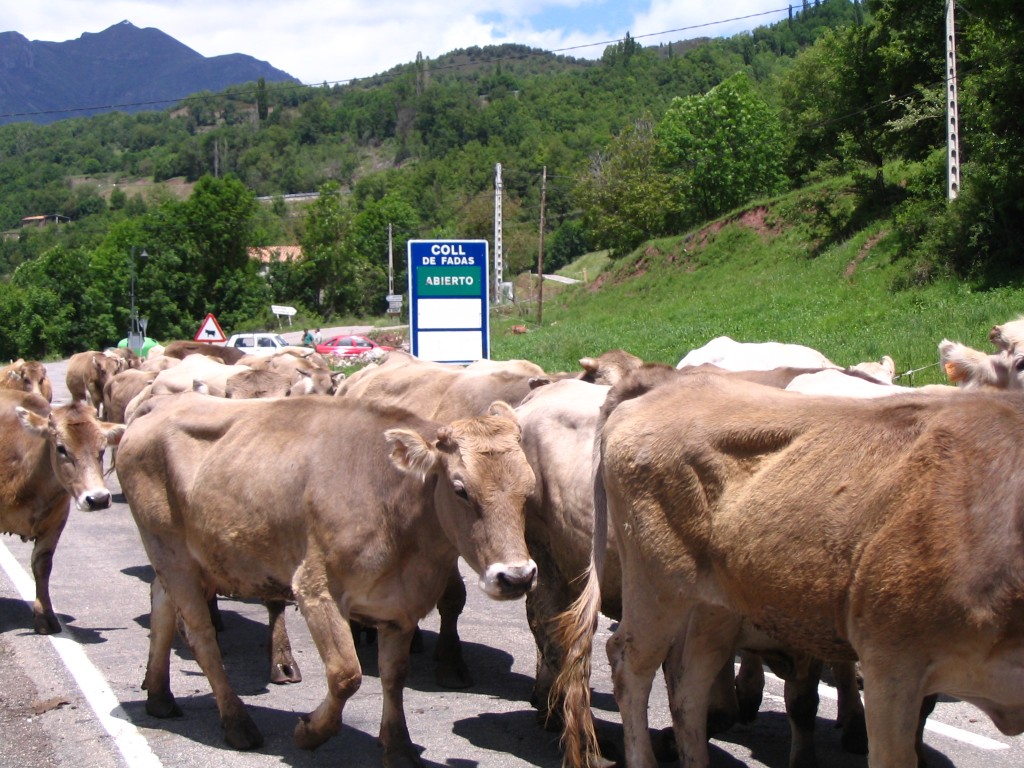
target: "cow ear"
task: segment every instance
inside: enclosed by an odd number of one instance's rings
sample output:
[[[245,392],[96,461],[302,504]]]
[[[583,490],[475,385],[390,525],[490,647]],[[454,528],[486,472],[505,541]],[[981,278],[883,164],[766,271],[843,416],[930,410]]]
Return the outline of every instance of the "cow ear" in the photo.
[[[107,445],[112,446],[118,445],[127,427],[123,424],[119,424],[110,422],[100,422],[100,429],[105,436],[107,441]]]
[[[578,362],[586,373],[595,374],[597,373],[599,366],[598,361],[591,357],[580,358]]]
[[[437,454],[434,448],[415,431],[406,429],[393,429],[385,431],[384,435],[390,447],[390,460],[400,471],[424,476],[434,468],[437,460]]]
[[[495,401],[489,406],[487,414],[490,416],[502,418],[509,420],[514,426],[517,441],[521,436],[521,429],[516,412],[507,402],[501,401]]]
[[[988,358],[984,354],[958,343],[943,339],[939,346],[940,358],[944,371],[949,381],[954,384],[967,380],[978,366],[982,358]]]
[[[21,423],[25,429],[31,433],[41,437],[47,437],[49,426],[49,421],[47,417],[40,415],[21,406],[17,406],[15,410]]]
[[[488,415],[502,417],[518,422],[515,412],[509,404],[503,401],[495,401],[488,407]]]

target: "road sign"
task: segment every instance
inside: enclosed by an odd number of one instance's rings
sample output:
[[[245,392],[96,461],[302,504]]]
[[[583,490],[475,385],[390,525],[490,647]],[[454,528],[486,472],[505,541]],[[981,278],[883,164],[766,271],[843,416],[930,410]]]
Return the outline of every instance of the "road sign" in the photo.
[[[488,242],[483,240],[451,240],[435,241],[409,240],[408,244],[411,352],[414,356],[437,362],[465,363],[489,357],[488,296]]]
[[[198,341],[214,343],[222,343],[226,342],[227,338],[220,326],[214,315],[210,312],[206,317],[196,334],[193,340]]]

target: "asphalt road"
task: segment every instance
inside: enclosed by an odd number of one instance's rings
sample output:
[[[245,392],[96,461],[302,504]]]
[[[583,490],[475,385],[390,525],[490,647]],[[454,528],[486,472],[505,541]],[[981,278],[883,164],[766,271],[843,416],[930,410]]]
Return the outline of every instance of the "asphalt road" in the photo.
[[[373,645],[360,647],[364,684],[345,709],[343,731],[314,753],[297,750],[290,737],[299,716],[315,708],[326,692],[319,659],[298,612],[290,609],[287,618],[295,656],[306,678],[299,685],[269,686],[264,648],[266,615],[260,603],[222,600],[226,628],[220,638],[229,675],[267,741],[259,751],[240,753],[225,747],[209,686],[185,645],[179,642],[172,653],[172,687],[185,714],[179,719],[159,720],[144,713],[145,692],[140,689],[147,657],[150,569],[129,511],[113,476],[114,507],[98,514],[73,511],[56,553],[51,585],[54,604],[66,630],[52,639],[32,634],[28,597],[34,591],[28,569],[31,545],[9,536],[0,540],[0,723],[3,735],[0,766],[56,766],[60,768],[207,766],[239,767],[344,765],[360,768],[381,765],[376,738],[382,704]],[[465,692],[440,689],[434,683],[431,655],[438,623],[436,611],[423,622],[427,651],[414,657],[404,700],[411,736],[428,768],[560,766],[557,737],[539,728],[529,702],[535,653],[522,602],[494,603],[477,590],[472,572],[463,565],[470,600],[459,627],[476,684]],[[925,735],[932,767],[1017,768],[1024,764],[1024,738],[1003,737],[979,710],[956,700],[942,700]],[[714,768],[787,765],[789,741],[780,681],[770,681],[762,711],[754,724],[736,727],[710,743]],[[596,638],[593,681],[595,710],[603,736],[612,744],[621,736],[603,647],[614,625],[603,618]],[[826,685],[819,714],[817,745],[822,768],[866,766],[866,758],[842,753],[833,723],[835,694]],[[650,724],[658,729],[670,725],[662,683],[655,681]],[[62,362],[49,365],[57,402],[67,399]]]

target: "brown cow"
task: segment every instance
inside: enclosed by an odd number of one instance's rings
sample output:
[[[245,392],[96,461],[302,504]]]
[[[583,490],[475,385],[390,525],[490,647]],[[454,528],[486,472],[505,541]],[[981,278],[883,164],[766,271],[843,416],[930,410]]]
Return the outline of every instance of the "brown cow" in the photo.
[[[97,510],[110,506],[111,496],[103,481],[102,455],[105,447],[115,445],[123,434],[124,426],[98,422],[88,405],[76,403],[51,409],[45,399],[33,394],[0,389],[0,466],[5,469],[0,475],[0,531],[34,541],[31,562],[36,589],[33,611],[35,632],[42,634],[59,633],[61,629],[50,600],[49,580],[54,552],[68,517],[71,500],[79,510]]]
[[[555,715],[549,726],[557,724],[560,702],[549,702],[551,683],[564,665],[564,650],[554,632],[553,619],[568,608],[581,591],[576,576],[585,571],[591,554],[594,508],[591,457],[602,408],[610,389],[570,378],[534,390],[516,410],[523,431],[522,446],[538,479],[534,491],[527,499],[527,541],[540,573],[538,587],[526,599],[528,621],[537,643],[537,672],[531,700],[544,718]],[[709,730],[718,732],[737,722],[754,719],[760,706],[764,679],[761,659],[743,650],[738,683],[733,687],[733,659],[728,659],[714,688],[714,701],[709,713]],[[818,669],[810,667],[786,674],[787,701],[793,733],[794,753],[813,760]],[[845,675],[839,687],[844,749],[865,752],[863,715],[852,667],[835,670],[837,675]],[[621,572],[613,535],[606,547],[601,583],[601,613],[617,620],[621,615]],[[614,393],[649,388],[691,374],[651,363],[626,373]],[[766,378],[766,372],[723,372],[727,376]],[[804,697],[813,697],[809,704],[803,705]]]
[[[72,355],[67,364],[66,379],[66,386],[73,400],[85,402],[94,408],[98,416],[102,415],[103,389],[108,380],[127,368],[127,363],[123,358],[96,351],[86,351]]]
[[[515,407],[528,395],[543,370],[530,361],[520,360],[501,361],[483,360],[464,366],[425,361],[401,351],[392,351],[377,365],[365,367],[346,379],[337,390],[337,395],[384,407],[401,408],[428,419],[443,422],[480,415],[485,412],[491,402],[499,399]],[[437,607],[441,621],[435,652],[438,684],[451,688],[464,688],[472,685],[472,677],[464,661],[457,629],[458,618],[466,603],[465,585],[457,569],[453,568],[444,597]]]
[[[1003,733],[1024,733],[1024,621],[1024,529],[1019,525],[1024,504],[1023,446],[1024,395],[973,393],[954,398],[914,395],[866,400],[795,395],[719,376],[685,377],[618,406],[607,419],[601,439],[595,530],[600,532],[605,509],[617,535],[623,564],[623,617],[608,646],[630,768],[655,766],[646,728],[647,694],[654,674],[664,661],[676,737],[690,766],[708,765],[704,717],[710,676],[741,636],[742,619],[765,634],[760,637],[823,659],[859,660],[863,674],[871,766],[915,766],[919,715],[935,695],[946,691],[980,707]],[[587,699],[580,663],[587,655],[598,588],[594,567],[573,617],[584,654],[568,673],[567,717],[579,717]]]
[[[245,352],[237,348],[190,340],[176,340],[168,343],[164,349],[164,356],[181,359],[194,354],[198,354],[216,358],[229,365],[237,363],[240,358],[245,356]]]
[[[120,423],[125,423],[125,416],[128,403],[156,378],[158,372],[132,368],[118,373],[107,381],[104,386],[102,399],[104,417],[111,422]]]
[[[380,733],[385,765],[417,763],[403,713],[402,694],[411,639],[418,621],[436,605],[459,555],[480,575],[480,587],[494,599],[517,599],[534,586],[537,567],[528,555],[523,532],[523,503],[535,480],[519,444],[519,427],[509,406],[495,402],[488,415],[442,425],[401,412],[338,398],[219,401],[190,393],[147,403],[128,429],[119,451],[118,474],[157,577],[153,584],[150,652],[145,681],[148,714],[163,717],[180,714],[169,687],[169,654],[178,614],[185,624],[195,656],[213,688],[228,743],[239,750],[258,746],[263,739],[225,675],[206,601],[213,590],[262,599],[296,599],[327,668],[328,696],[317,710],[300,720],[294,733],[297,745],[312,750],[340,729],[343,704],[360,687],[361,671],[346,618],[378,628],[379,666],[385,700]],[[349,469],[342,487],[330,480],[339,465]],[[282,455],[288,456],[289,472],[279,472]],[[245,465],[245,480],[234,470]]]
[[[52,386],[43,363],[36,361],[27,361],[19,359],[14,362],[0,369],[0,389],[6,389],[33,393],[41,396],[48,402],[52,402]]]

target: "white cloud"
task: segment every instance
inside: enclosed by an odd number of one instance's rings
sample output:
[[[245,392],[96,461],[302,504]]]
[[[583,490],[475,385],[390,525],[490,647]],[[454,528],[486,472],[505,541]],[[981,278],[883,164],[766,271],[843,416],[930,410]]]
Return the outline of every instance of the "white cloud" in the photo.
[[[102,3],[84,3],[79,0],[40,0],[7,5],[3,20],[7,31],[17,31],[32,40],[65,41],[87,32],[99,32],[125,19],[138,27],[155,27],[205,56],[242,52],[268,62],[307,83],[334,82],[369,76],[414,60],[418,51],[431,59],[456,48],[512,42],[548,50],[572,48],[571,55],[592,58],[601,56],[604,45],[576,48],[619,38],[628,30],[636,36],[784,7],[775,0],[595,0],[525,0],[511,3],[494,0],[411,0],[407,2],[351,0],[329,3],[310,0],[219,0],[113,0]],[[641,38],[641,43],[652,44],[690,37],[726,34],[779,20],[779,15],[743,21],[735,28],[714,27],[673,36]]]

